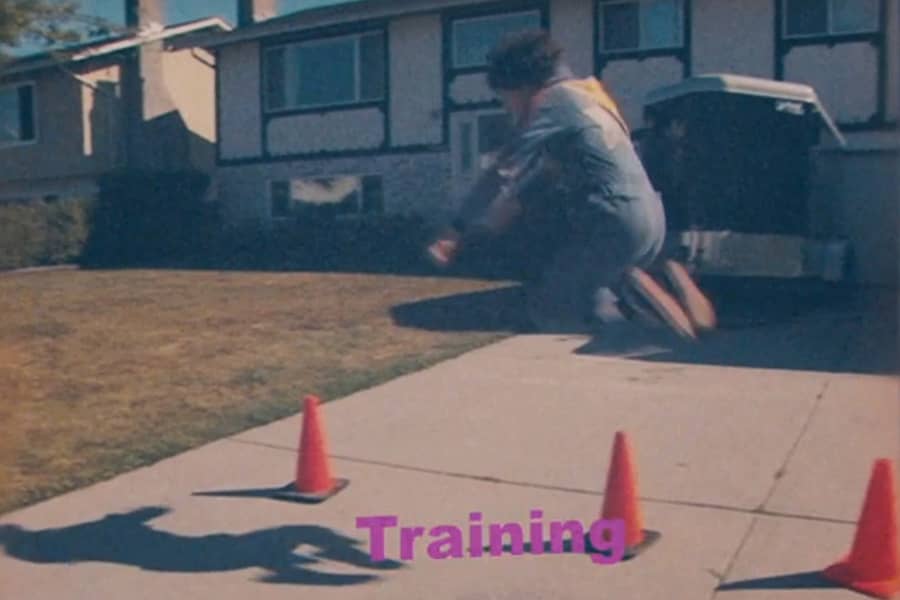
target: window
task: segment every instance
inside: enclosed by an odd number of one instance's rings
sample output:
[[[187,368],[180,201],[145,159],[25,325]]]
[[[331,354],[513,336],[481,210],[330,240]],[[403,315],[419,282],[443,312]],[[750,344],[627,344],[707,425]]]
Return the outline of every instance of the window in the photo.
[[[465,117],[459,123],[459,165],[462,173],[470,174],[475,170],[487,169],[495,159],[498,152],[514,133],[513,125],[508,115],[504,112],[486,112]]]
[[[0,88],[0,147],[5,146],[35,141],[34,94],[34,88],[32,84]]]
[[[454,68],[469,68],[486,66],[488,53],[497,45],[504,35],[530,29],[539,29],[542,25],[540,11],[532,11],[467,18],[455,20],[452,24],[452,60]]]
[[[479,115],[477,120],[478,134],[478,151],[480,155],[495,153],[508,141],[513,134],[513,126],[509,116],[505,113],[491,113]]]
[[[381,31],[355,35],[323,39],[269,48],[265,52],[264,62],[265,78],[265,104],[268,111],[275,111],[356,104],[384,99],[386,70],[384,37]]]
[[[298,217],[353,218],[368,214],[379,214],[383,212],[383,199],[381,178],[377,176],[336,176],[334,177],[300,178],[272,181],[270,185],[271,212],[272,218],[280,219]]]
[[[683,44],[684,17],[683,12],[683,0],[601,0],[599,7],[599,46],[602,51],[608,52],[680,48]]]
[[[782,0],[784,8],[783,37],[799,37],[878,32],[879,26],[879,0]]]

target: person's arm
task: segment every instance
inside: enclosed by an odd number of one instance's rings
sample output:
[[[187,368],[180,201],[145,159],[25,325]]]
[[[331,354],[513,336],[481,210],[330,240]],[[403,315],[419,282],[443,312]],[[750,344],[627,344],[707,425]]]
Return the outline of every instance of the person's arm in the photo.
[[[540,197],[558,175],[558,165],[550,158],[549,147],[561,139],[576,132],[554,115],[553,107],[545,105],[538,108],[534,117],[500,152],[498,158],[492,166],[481,174],[475,184],[463,199],[456,216],[438,239],[429,249],[432,258],[437,264],[444,266],[452,261],[460,243],[467,235],[482,232],[494,234],[504,231],[515,219],[526,206]]]

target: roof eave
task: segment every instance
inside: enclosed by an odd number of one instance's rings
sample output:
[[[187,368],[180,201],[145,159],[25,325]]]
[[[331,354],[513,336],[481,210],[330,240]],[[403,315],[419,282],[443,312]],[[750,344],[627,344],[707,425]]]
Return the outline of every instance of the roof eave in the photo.
[[[222,33],[210,34],[208,38],[198,42],[202,47],[210,49],[255,40],[282,33],[278,28],[282,25],[288,23],[302,26],[304,21],[333,14],[337,15],[351,8],[366,2],[370,4],[384,3],[384,0],[349,0],[337,5],[326,6],[305,10],[297,11],[241,27],[237,27],[228,32]]]
[[[220,32],[227,32],[233,30],[232,26],[219,17],[210,17],[178,25],[171,26],[149,35],[135,35],[55,59],[51,54],[44,59],[18,67],[13,66],[7,69],[0,69],[0,77],[5,77],[27,73],[66,64],[82,62],[91,59],[110,55],[148,43],[194,34],[200,34],[208,29],[216,29]]]

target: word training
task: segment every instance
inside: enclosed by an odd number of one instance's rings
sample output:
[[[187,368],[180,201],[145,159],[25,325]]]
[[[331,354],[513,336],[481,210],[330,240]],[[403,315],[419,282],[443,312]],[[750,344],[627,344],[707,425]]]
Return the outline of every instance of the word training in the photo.
[[[587,528],[591,548],[585,548],[585,529],[580,521],[574,520],[549,522],[549,536],[541,520],[543,516],[542,510],[531,510],[530,514],[531,522],[525,527],[517,523],[484,524],[481,512],[472,512],[469,516],[468,539],[468,555],[464,551],[464,536],[461,528],[453,525],[439,525],[428,528],[421,526],[405,526],[399,528],[399,548],[401,560],[409,561],[414,559],[416,542],[427,534],[430,540],[427,546],[427,554],[432,559],[465,558],[476,558],[484,556],[485,544],[485,526],[489,543],[489,556],[501,556],[507,547],[511,555],[525,555],[525,528],[528,533],[529,554],[543,554],[549,541],[549,553],[559,554],[566,551],[566,533],[569,537],[570,551],[574,553],[584,553],[590,549],[593,562],[600,564],[612,564],[621,561],[625,553],[625,527],[622,519],[610,520],[598,519]],[[385,546],[385,532],[398,526],[398,517],[389,515],[358,517],[355,524],[358,529],[368,529],[370,537],[370,555],[373,561],[386,561]]]

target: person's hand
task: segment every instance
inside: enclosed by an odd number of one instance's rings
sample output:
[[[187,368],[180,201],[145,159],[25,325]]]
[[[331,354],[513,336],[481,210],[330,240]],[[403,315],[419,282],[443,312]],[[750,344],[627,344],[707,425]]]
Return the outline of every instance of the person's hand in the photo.
[[[501,194],[490,206],[487,213],[485,221],[488,228],[492,233],[501,233],[507,230],[512,223],[521,215],[522,211],[521,205],[516,198]]]
[[[454,230],[447,230],[435,241],[428,247],[428,256],[432,263],[441,268],[445,268],[451,264],[456,255],[458,249],[460,237],[458,233]]]

